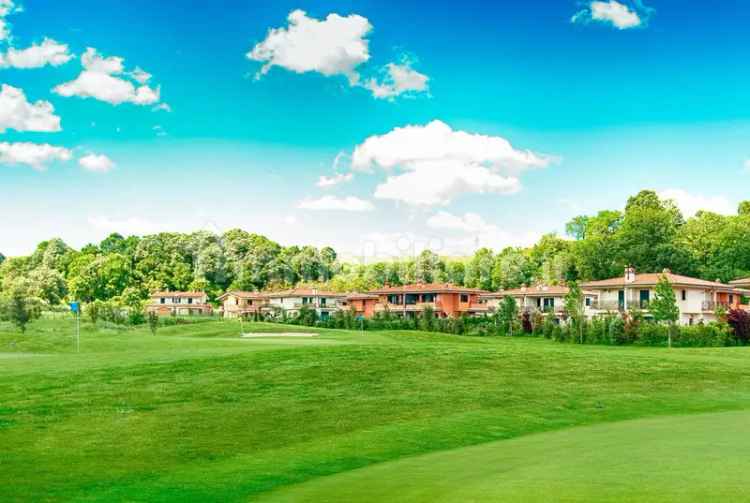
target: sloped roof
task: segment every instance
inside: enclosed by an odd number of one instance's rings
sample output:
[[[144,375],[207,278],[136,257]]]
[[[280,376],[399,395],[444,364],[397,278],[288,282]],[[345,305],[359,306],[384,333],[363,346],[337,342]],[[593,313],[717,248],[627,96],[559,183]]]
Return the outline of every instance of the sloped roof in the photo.
[[[169,297],[192,298],[197,298],[206,296],[206,292],[200,292],[196,291],[190,292],[182,292],[174,291],[172,292],[168,291],[152,292],[150,297]]]
[[[217,300],[222,300],[230,296],[234,296],[238,298],[245,299],[257,299],[259,300],[267,298],[267,296],[261,292],[239,291],[229,291],[220,296]]]
[[[346,294],[327,291],[307,288],[296,288],[277,292],[269,292],[264,295],[270,298],[293,297],[345,297]]]
[[[367,293],[353,292],[346,295],[347,300],[358,300],[363,299],[368,300],[375,300],[379,299],[378,295],[373,294],[371,293]]]
[[[657,284],[662,275],[666,275],[670,283],[675,286],[682,286],[704,288],[711,289],[734,290],[733,286],[719,282],[709,281],[676,274],[669,272],[662,273],[640,273],[635,275],[634,281],[627,283],[624,276],[604,280],[581,283],[581,287],[598,289],[605,288],[640,286],[649,287]]]
[[[375,294],[387,294],[410,293],[465,293],[478,294],[489,293],[484,290],[472,288],[463,287],[447,283],[429,283],[386,287],[372,290],[370,293]]]
[[[732,285],[750,285],[750,277],[746,277],[748,278],[743,278],[734,280],[729,282]]]
[[[570,289],[564,285],[536,285],[529,287],[524,287],[513,289],[504,290],[481,295],[485,298],[500,298],[508,296],[544,297],[564,297],[569,293]],[[595,292],[583,291],[583,295],[594,295]]]

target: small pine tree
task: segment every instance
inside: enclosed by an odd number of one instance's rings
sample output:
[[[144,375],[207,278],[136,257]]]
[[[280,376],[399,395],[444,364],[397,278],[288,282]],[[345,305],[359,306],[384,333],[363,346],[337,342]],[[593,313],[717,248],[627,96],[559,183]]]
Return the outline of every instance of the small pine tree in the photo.
[[[513,334],[513,328],[518,316],[518,307],[515,299],[511,296],[505,296],[500,305],[498,316],[502,326],[507,328],[507,334],[512,337]]]
[[[152,335],[156,335],[159,323],[159,318],[158,316],[155,312],[151,311],[148,314],[148,323],[150,331],[151,331]]]
[[[667,323],[670,327],[669,331],[668,346],[671,347],[672,337],[672,332],[679,317],[679,308],[677,304],[676,296],[671,284],[666,274],[662,274],[655,288],[655,297],[651,302],[649,307],[654,319],[658,322]]]
[[[576,281],[574,281],[569,284],[569,291],[565,298],[565,310],[570,319],[571,327],[570,326],[571,332],[574,332],[579,343],[583,344],[583,302],[584,304],[583,294]]]

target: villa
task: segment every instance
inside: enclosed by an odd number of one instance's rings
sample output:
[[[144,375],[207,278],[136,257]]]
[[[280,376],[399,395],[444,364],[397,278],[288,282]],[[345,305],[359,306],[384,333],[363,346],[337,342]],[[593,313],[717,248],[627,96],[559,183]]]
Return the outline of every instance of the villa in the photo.
[[[491,311],[495,311],[499,308],[503,298],[510,296],[516,300],[520,312],[539,312],[546,315],[552,315],[558,320],[563,320],[565,316],[565,298],[571,290],[565,285],[539,285],[528,287],[524,285],[520,288],[500,291],[481,295],[482,299],[486,301],[488,307]],[[584,312],[587,313],[597,298],[597,293],[589,291],[583,291],[584,303]]]
[[[678,322],[683,325],[690,325],[703,321],[707,322],[716,320],[716,307],[722,306],[728,309],[736,309],[740,307],[742,291],[734,286],[719,282],[708,281],[675,274],[666,269],[661,273],[637,274],[634,267],[626,267],[624,276],[605,280],[582,283],[581,287],[598,295],[588,310],[594,315],[607,312],[640,309],[648,316],[648,307],[655,294],[655,288],[660,278],[665,275],[674,289],[680,313]]]
[[[487,313],[487,304],[479,296],[488,292],[478,289],[468,288],[447,284],[413,284],[393,287],[385,287],[368,293],[378,296],[378,301],[374,304],[373,313],[389,312],[401,316],[414,316],[429,307],[434,310],[436,317],[446,318],[451,317],[455,318],[465,314],[471,316]]]
[[[299,313],[300,309],[306,307],[315,310],[319,318],[323,320],[328,319],[332,313],[339,309],[346,296],[345,294],[318,290],[316,289],[297,288],[279,292],[275,292],[264,294],[268,301],[267,307],[274,311],[282,311],[289,315],[293,316]]]
[[[151,302],[146,306],[146,311],[155,313],[160,316],[164,316],[175,315],[179,316],[208,315],[212,314],[212,307],[208,302],[208,295],[204,292],[177,292],[164,291],[151,293]]]
[[[341,309],[346,309],[353,310],[356,317],[372,318],[375,312],[376,307],[379,300],[379,296],[374,294],[366,293],[350,293],[344,298],[340,304]]]
[[[248,317],[262,314],[264,309],[268,309],[268,297],[260,292],[230,291],[216,299],[222,303],[223,315],[226,318]]]

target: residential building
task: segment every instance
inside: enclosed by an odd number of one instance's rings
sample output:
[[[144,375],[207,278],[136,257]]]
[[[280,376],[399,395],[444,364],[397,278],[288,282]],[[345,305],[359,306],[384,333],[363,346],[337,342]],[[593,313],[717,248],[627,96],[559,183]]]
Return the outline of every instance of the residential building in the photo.
[[[649,304],[655,295],[655,288],[660,278],[665,275],[671,284],[675,294],[680,313],[678,323],[687,325],[703,321],[707,322],[716,320],[715,312],[718,306],[723,306],[728,309],[740,307],[741,291],[731,285],[715,281],[710,281],[674,274],[667,269],[660,273],[650,273],[640,274],[632,267],[627,267],[623,276],[606,280],[586,282],[581,285],[585,290],[596,292],[599,296],[591,307],[592,314],[598,314],[610,311],[620,311],[632,309],[640,309],[649,317]]]
[[[497,292],[484,294],[480,297],[486,301],[488,308],[492,311],[496,311],[505,297],[512,296],[516,301],[520,312],[540,312],[546,315],[551,315],[560,320],[565,319],[565,298],[570,291],[569,287],[562,285],[537,285],[529,287],[524,284],[521,288],[504,290]],[[590,310],[597,297],[596,292],[583,291],[584,313]]]
[[[255,317],[265,313],[264,310],[268,310],[269,299],[266,295],[259,292],[231,291],[224,294],[217,299],[222,303],[223,316],[226,318],[251,317]]]
[[[414,316],[422,311],[427,307],[431,307],[437,317],[458,317],[462,315],[472,316],[487,313],[487,305],[480,299],[480,295],[488,292],[479,289],[467,288],[449,284],[413,284],[395,287],[386,287],[368,292],[378,296],[378,301],[374,306],[374,313],[382,313],[386,311],[399,316]]]
[[[151,293],[151,302],[146,306],[147,312],[153,312],[161,316],[172,315],[182,316],[201,315],[208,315],[212,314],[213,308],[208,302],[208,295],[204,292],[177,292],[164,291]]]
[[[283,311],[288,315],[293,316],[299,313],[303,306],[313,309],[317,312],[319,318],[324,320],[329,318],[332,313],[339,309],[342,302],[346,297],[346,294],[323,291],[315,289],[297,288],[280,292],[274,292],[265,294],[268,299],[268,308],[273,311]]]
[[[356,317],[372,318],[375,312],[376,306],[379,300],[379,296],[374,294],[366,293],[350,293],[344,298],[340,304],[341,309],[346,309],[353,310]]]

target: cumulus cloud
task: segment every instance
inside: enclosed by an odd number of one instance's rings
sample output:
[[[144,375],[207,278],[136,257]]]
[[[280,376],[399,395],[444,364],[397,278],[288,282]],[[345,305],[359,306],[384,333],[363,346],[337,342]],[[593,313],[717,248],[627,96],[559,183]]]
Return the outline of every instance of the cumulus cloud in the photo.
[[[26,165],[38,170],[42,170],[49,164],[55,161],[69,161],[72,157],[72,152],[64,147],[59,147],[46,144],[37,144],[25,142],[10,143],[8,142],[0,142],[0,164],[13,165]]]
[[[582,23],[597,22],[609,24],[620,30],[635,28],[645,25],[650,17],[654,10],[643,5],[640,0],[632,0],[630,6],[615,0],[608,1],[597,1],[587,2],[583,8],[572,17],[571,21],[575,23]]]
[[[412,69],[409,62],[400,65],[392,63],[386,64],[386,77],[383,81],[379,83],[374,78],[369,80],[365,86],[371,91],[374,97],[384,99],[392,99],[397,96],[407,93],[416,93],[428,91],[428,77]]]
[[[343,198],[339,198],[334,196],[324,196],[318,199],[307,199],[300,202],[297,207],[300,209],[316,210],[327,210],[340,211],[361,212],[370,211],[374,210],[374,206],[371,202],[352,196],[348,196]]]
[[[130,103],[141,106],[157,104],[160,100],[160,90],[158,86],[154,88],[140,83],[138,79],[143,80],[147,74],[138,68],[135,78],[132,73],[125,72],[122,57],[103,57],[93,48],[88,48],[81,58],[82,65],[84,69],[75,80],[56,86],[53,92],[66,97],[77,96],[83,98],[92,98],[115,105],[123,103]],[[137,87],[133,82],[139,83]]]
[[[533,244],[540,238],[540,234],[535,232],[526,232],[518,233],[502,229],[498,226],[487,222],[479,214],[468,212],[463,215],[457,215],[444,211],[439,211],[428,218],[426,223],[429,228],[443,233],[443,241],[448,251],[455,253],[470,253],[481,247],[487,247],[499,249],[509,246],[527,246]]]
[[[9,129],[25,132],[56,132],[61,130],[60,123],[60,117],[54,114],[54,108],[50,102],[41,100],[34,103],[28,101],[23,90],[4,84],[0,89],[0,132],[4,132]]]
[[[6,17],[22,10],[19,6],[17,6],[13,0],[0,0],[0,41],[10,39],[10,28],[8,23]]]
[[[359,86],[369,89],[376,98],[392,98],[400,94],[426,91],[428,78],[412,69],[408,64],[399,65],[392,63],[385,66],[386,79],[380,83],[374,77],[362,83],[359,67],[370,60],[369,43],[368,36],[372,30],[372,26],[367,18],[356,14],[345,16],[332,13],[322,20],[309,17],[303,10],[295,10],[288,15],[288,27],[270,29],[265,39],[257,44],[245,55],[248,59],[264,63],[256,75],[256,80],[266,74],[275,66],[297,73],[316,72],[326,76],[345,76],[351,86]]]
[[[318,187],[325,188],[331,187],[342,183],[349,182],[353,179],[353,173],[342,173],[329,177],[325,175],[321,176],[316,184]]]
[[[43,67],[47,65],[54,66],[59,66],[65,64],[73,58],[73,55],[69,53],[68,46],[46,37],[41,44],[36,44],[24,49],[18,49],[11,47],[4,53],[0,53],[0,68],[30,69]]]
[[[376,188],[375,197],[400,201],[414,205],[446,205],[462,193],[490,193],[507,194],[517,192],[521,187],[519,176],[524,170],[546,166],[552,162],[553,158],[525,150],[516,149],[505,138],[475,134],[453,130],[446,124],[437,120],[422,126],[413,125],[397,128],[382,136],[372,136],[355,148],[352,157],[352,169],[365,172],[380,168],[390,173],[387,180]]]
[[[694,216],[698,211],[703,210],[725,215],[730,215],[735,212],[735,208],[725,196],[706,196],[699,194],[693,194],[681,189],[667,189],[657,193],[662,200],[672,200],[677,206],[686,218]]]
[[[86,170],[91,172],[104,173],[111,171],[115,167],[115,163],[111,159],[104,155],[88,154],[79,159],[79,165]]]

